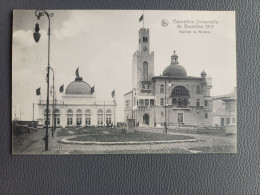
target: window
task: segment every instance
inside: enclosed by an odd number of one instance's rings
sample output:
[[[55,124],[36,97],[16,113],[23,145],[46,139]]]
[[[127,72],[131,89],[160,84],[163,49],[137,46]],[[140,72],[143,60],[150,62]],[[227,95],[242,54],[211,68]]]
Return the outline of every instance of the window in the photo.
[[[56,118],[56,124],[59,125],[60,125],[60,118]]]
[[[129,102],[130,101],[126,100],[126,108],[130,107],[129,106]]]
[[[178,116],[178,123],[183,123],[184,122],[184,118],[183,113],[179,113],[177,114]]]
[[[90,115],[86,115],[85,121],[85,125],[91,125],[91,116]]]
[[[160,93],[163,94],[164,92],[164,85],[160,85]]]
[[[150,101],[150,106],[154,106],[154,100],[152,98]]]
[[[54,121],[56,124],[56,125],[60,125],[60,113],[59,109],[55,109],[54,116],[55,116]]]
[[[97,125],[99,126],[103,126],[103,110],[99,109],[97,115]]]
[[[200,99],[197,99],[196,106],[199,107],[200,105]]]
[[[230,124],[230,118],[226,118],[226,123],[227,125]]]
[[[112,117],[112,113],[110,109],[109,108],[106,112],[106,124],[107,126],[111,125],[112,121],[111,119]]]
[[[205,117],[207,120],[208,116],[208,113],[205,113]]]
[[[236,118],[232,118],[232,122],[233,124],[236,123]]]
[[[197,114],[198,119],[200,114],[198,111]]]
[[[160,105],[163,106],[164,106],[164,98],[160,98]]]
[[[148,64],[149,63],[145,62],[143,64],[143,81],[148,81]]]
[[[85,125],[88,125],[86,126],[91,125],[91,112],[88,108],[85,113]]]
[[[67,125],[69,126],[73,125],[73,112],[70,108],[67,112]]]
[[[142,106],[144,106],[144,100],[142,99],[139,100],[139,105]]]
[[[143,37],[143,42],[148,42],[148,37]]]
[[[73,121],[72,118],[67,118],[67,125],[70,126],[71,126]]]
[[[136,104],[136,97],[134,97],[134,107]]]
[[[177,103],[177,99],[176,98],[172,98],[172,103],[175,107]]]
[[[149,106],[149,99],[145,99],[145,106]]]
[[[206,99],[204,102],[205,107],[208,107],[208,101]]]
[[[189,96],[189,92],[185,87],[181,86],[177,86],[175,87],[174,88],[172,93],[172,97],[177,96]]]
[[[82,110],[78,109],[76,112],[76,124],[77,126],[81,126],[82,124]]]

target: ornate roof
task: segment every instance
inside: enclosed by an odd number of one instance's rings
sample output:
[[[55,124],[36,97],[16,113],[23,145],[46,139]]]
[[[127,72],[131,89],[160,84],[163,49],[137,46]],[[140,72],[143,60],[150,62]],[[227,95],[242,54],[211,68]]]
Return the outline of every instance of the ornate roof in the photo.
[[[182,78],[187,77],[187,73],[184,67],[178,64],[178,58],[177,53],[176,55],[174,50],[174,54],[171,57],[171,64],[165,68],[165,70],[163,72],[163,76],[166,76],[178,78]]]
[[[74,94],[72,95],[79,94],[91,94],[91,86],[87,83],[84,81],[83,81],[82,77],[79,76],[78,68],[76,71],[76,76],[75,81],[72,82],[67,86],[65,94]]]
[[[72,82],[67,86],[65,94],[91,94],[91,89],[90,85],[82,80],[77,80]]]

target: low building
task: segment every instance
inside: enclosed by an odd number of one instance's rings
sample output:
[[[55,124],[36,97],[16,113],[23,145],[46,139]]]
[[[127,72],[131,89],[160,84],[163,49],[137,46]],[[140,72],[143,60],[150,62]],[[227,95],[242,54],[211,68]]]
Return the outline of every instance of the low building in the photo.
[[[48,120],[51,127],[53,123],[58,127],[67,127],[76,126],[80,127],[85,126],[110,126],[115,124],[115,115],[116,103],[112,101],[96,101],[96,97],[93,89],[87,82],[83,81],[82,77],[77,76],[74,81],[69,84],[66,89],[65,94],[63,93],[61,100],[55,100],[55,104],[53,104],[52,95],[50,95]],[[47,100],[40,100],[38,104],[39,108],[38,126],[42,127],[46,125],[47,119],[47,111],[46,106]]]
[[[236,93],[236,87],[233,93],[212,97],[213,108],[212,112],[213,116],[213,124],[221,126],[231,125],[231,124],[235,125],[237,121],[237,115],[236,117],[237,112],[237,108]]]

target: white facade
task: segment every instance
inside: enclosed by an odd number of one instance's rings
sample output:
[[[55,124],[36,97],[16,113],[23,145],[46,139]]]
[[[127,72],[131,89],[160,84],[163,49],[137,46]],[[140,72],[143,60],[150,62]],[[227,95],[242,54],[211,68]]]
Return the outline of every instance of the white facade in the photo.
[[[75,81],[68,85],[66,91],[63,95],[61,100],[56,100],[54,106],[53,103],[52,96],[50,96],[49,107],[49,125],[52,126],[53,122],[56,123],[56,127],[85,126],[110,126],[116,124],[115,113],[116,107],[116,103],[112,101],[96,101],[95,102],[96,98],[89,85],[83,81],[81,77],[76,77]],[[46,100],[40,100],[38,104],[39,108],[38,126],[41,127],[45,126],[47,119],[47,109]]]

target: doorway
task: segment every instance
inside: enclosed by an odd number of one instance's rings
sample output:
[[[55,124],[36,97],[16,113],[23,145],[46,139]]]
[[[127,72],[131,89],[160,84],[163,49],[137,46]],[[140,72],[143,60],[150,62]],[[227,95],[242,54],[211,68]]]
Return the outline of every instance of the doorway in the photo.
[[[149,125],[149,114],[144,114],[143,117],[143,123],[147,125]]]

